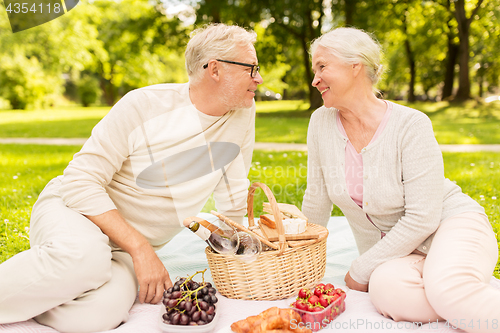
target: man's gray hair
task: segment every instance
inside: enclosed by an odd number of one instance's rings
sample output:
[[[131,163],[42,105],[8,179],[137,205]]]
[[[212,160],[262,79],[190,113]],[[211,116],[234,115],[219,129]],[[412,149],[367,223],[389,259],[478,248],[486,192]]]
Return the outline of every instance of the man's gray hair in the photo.
[[[194,30],[191,34],[191,38],[187,46],[185,53],[186,69],[191,82],[195,82],[201,78],[204,65],[211,59],[220,59],[238,61],[235,57],[237,56],[237,52],[239,46],[245,46],[249,44],[255,44],[257,36],[254,31],[250,31],[238,26],[230,26],[221,23],[217,24],[209,24],[201,28]]]
[[[329,50],[344,63],[351,64],[362,63],[365,67],[366,75],[371,81],[373,86],[377,83],[383,72],[383,67],[381,64],[381,52],[379,43],[367,33],[361,30],[353,28],[336,28],[314,40],[311,45],[310,52],[312,56],[319,45]]]

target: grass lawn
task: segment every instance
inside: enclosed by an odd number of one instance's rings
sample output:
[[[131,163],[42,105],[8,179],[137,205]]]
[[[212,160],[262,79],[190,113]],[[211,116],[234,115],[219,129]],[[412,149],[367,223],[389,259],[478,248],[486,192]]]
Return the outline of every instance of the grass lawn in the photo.
[[[31,209],[38,196],[50,179],[60,175],[75,153],[80,150],[81,146],[54,146],[32,145],[0,145],[0,262],[23,250],[29,248],[28,232]]]
[[[81,147],[75,146],[12,145],[0,145],[0,263],[19,252],[29,248],[29,219],[32,205],[47,182],[55,176],[60,175],[72,157]],[[469,195],[484,207],[497,234],[497,239],[500,239],[500,153],[444,153],[445,169],[446,176],[457,183]],[[295,204],[300,208],[306,186],[307,170],[307,152],[277,152],[255,151],[249,177],[251,182],[258,181],[265,183],[270,187],[279,202]],[[267,201],[262,191],[257,189],[254,205],[257,215],[261,209],[263,201]],[[203,211],[213,209],[213,203],[210,199]],[[339,209],[335,207],[331,215],[342,215]],[[500,278],[500,266],[497,265],[495,275]]]
[[[434,103],[424,102],[409,104],[402,102],[398,102],[413,107],[426,113],[432,120],[436,137],[440,144],[500,144],[500,101],[487,104],[478,104],[475,100],[458,106],[443,102]],[[0,111],[0,137],[52,137],[67,138],[76,137],[87,138],[95,124],[109,111],[109,107],[94,107],[90,108],[72,107],[71,108],[27,111]],[[308,110],[309,104],[302,101],[267,101],[257,103],[256,134],[256,140],[262,142],[277,142],[306,143],[307,129],[309,122],[310,114]]]
[[[398,100],[398,103],[417,109],[427,114],[432,121],[436,138],[440,144],[500,144],[500,102],[494,102],[486,104],[480,104],[475,101],[471,101],[460,105],[456,105],[445,102],[432,103],[428,102],[406,103]],[[264,106],[257,104],[258,112],[256,120],[256,140],[263,142],[283,142],[306,143],[308,125],[310,114],[307,110],[308,105],[296,100],[296,106],[294,111],[289,100],[287,104],[283,105],[278,102],[269,102]],[[270,106],[275,105],[275,110]]]
[[[68,107],[66,108],[60,108],[41,110],[0,110],[0,137],[24,137],[28,138],[32,137],[57,138],[88,138],[93,127],[106,115],[110,108],[108,107],[92,107],[88,108],[80,107]]]
[[[426,102],[421,102],[410,104],[402,103],[426,113],[432,121],[436,138],[440,144],[500,144],[500,101],[484,104],[479,104],[475,101],[470,101],[461,105],[451,105],[447,102],[430,103]]]

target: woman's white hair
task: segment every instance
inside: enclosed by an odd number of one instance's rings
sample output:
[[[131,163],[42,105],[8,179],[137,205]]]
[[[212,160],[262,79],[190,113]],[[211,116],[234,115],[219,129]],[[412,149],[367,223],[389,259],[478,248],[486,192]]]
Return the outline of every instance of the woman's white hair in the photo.
[[[200,79],[202,75],[203,67],[210,59],[218,59],[233,60],[237,61],[236,57],[238,52],[238,47],[250,44],[255,44],[257,36],[254,31],[249,31],[241,27],[232,25],[230,26],[220,23],[218,24],[209,24],[192,32],[190,41],[188,43],[185,53],[186,68],[190,81],[194,82]]]
[[[365,67],[365,71],[373,86],[377,83],[381,76],[384,68],[381,64],[381,53],[380,46],[376,40],[367,33],[361,30],[354,28],[337,28],[314,40],[311,45],[310,54],[313,55],[319,45],[329,50],[341,60],[348,64],[362,63]]]

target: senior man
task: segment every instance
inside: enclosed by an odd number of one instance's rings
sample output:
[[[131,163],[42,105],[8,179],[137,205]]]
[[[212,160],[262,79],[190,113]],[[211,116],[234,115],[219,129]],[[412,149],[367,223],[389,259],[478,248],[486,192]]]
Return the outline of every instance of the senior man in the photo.
[[[249,172],[254,142],[255,107],[254,96],[258,85],[262,83],[255,48],[256,34],[240,27],[212,24],[194,32],[185,52],[189,82],[184,84],[159,84],[131,91],[120,100],[93,130],[90,138],[69,164],[63,175],[51,180],[40,195],[32,211],[30,237],[31,249],[18,254],[0,265],[0,323],[9,323],[33,318],[38,322],[64,332],[92,332],[112,329],[125,321],[139,291],[139,302],[157,303],[172,283],[167,270],[155,253],[183,229],[182,220],[199,212],[213,192],[217,210],[237,221],[242,221],[245,214]]]

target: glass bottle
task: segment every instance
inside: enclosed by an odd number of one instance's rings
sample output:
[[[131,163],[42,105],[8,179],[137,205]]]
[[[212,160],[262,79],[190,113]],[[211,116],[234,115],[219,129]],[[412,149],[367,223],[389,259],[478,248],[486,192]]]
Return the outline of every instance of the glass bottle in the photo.
[[[234,228],[224,224],[221,220],[217,220],[214,224],[200,218],[192,217],[184,220],[183,224],[194,233],[203,240],[217,253],[235,255],[239,248],[239,236]]]

